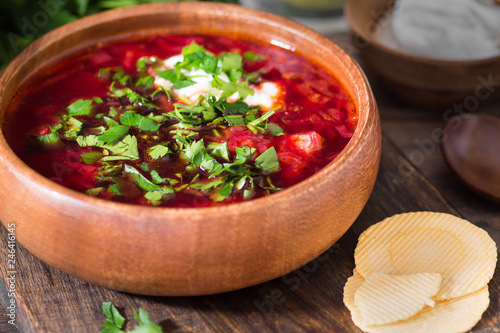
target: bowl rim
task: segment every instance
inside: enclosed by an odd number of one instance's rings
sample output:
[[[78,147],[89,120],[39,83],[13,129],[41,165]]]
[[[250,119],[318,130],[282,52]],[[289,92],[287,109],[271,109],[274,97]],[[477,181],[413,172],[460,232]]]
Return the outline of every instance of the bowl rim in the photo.
[[[369,44],[393,56],[403,58],[409,61],[417,62],[423,64],[438,66],[453,67],[474,66],[478,66],[494,62],[500,62],[500,52],[497,56],[485,58],[468,60],[449,60],[420,57],[409,54],[387,47],[374,38],[373,34],[362,30],[362,28],[352,22],[355,22],[353,13],[355,0],[345,0],[344,7],[344,14],[349,27],[351,31],[363,39]],[[380,18],[374,18],[373,23],[377,24]]]
[[[247,19],[269,25],[281,27],[303,39],[313,36],[316,44],[329,48],[339,62],[339,66],[356,70],[359,78],[355,85],[357,94],[353,91],[349,94],[357,108],[358,114],[358,123],[352,137],[337,157],[320,170],[311,176],[292,186],[274,194],[246,201],[224,205],[194,208],[188,207],[155,207],[116,202],[90,196],[58,184],[43,176],[27,165],[16,155],[10,147],[4,135],[3,124],[0,124],[0,155],[4,161],[14,166],[16,170],[33,183],[54,193],[65,197],[66,202],[75,202],[116,213],[140,215],[145,221],[149,218],[167,217],[173,219],[184,216],[199,213],[208,214],[215,213],[223,215],[235,210],[244,210],[254,206],[262,206],[271,205],[284,199],[297,196],[302,192],[316,188],[326,181],[328,175],[342,166],[344,162],[357,152],[356,147],[360,145],[364,139],[363,134],[369,129],[371,114],[377,113],[373,94],[363,71],[354,59],[334,42],[322,35],[292,20],[269,13],[233,4],[205,2],[196,2],[196,9],[201,8],[205,11],[210,11],[213,16],[222,17],[227,7],[245,14]],[[9,78],[4,78],[13,68],[25,66],[29,62],[30,56],[23,61],[23,57],[39,47],[55,47],[51,44],[46,46],[42,45],[47,39],[60,35],[65,30],[63,39],[77,31],[95,25],[113,21],[117,18],[109,19],[115,14],[121,13],[133,16],[138,15],[152,8],[167,8],[178,11],[193,11],[193,4],[185,2],[173,2],[171,3],[154,3],[115,9],[82,18],[54,30],[38,39],[16,57],[0,74],[0,82],[7,83]],[[130,33],[114,34],[111,40],[119,41],[123,37],[130,35]],[[77,48],[72,48],[70,53],[83,49],[85,45],[80,43]],[[5,90],[5,85],[0,85],[0,101]],[[361,110],[362,105],[365,101],[370,105],[374,106]],[[159,34],[155,30],[149,29],[149,35]],[[2,109],[0,114],[5,118],[6,109]],[[12,95],[5,105],[7,108],[12,100]],[[350,77],[353,78],[353,72],[346,70]],[[94,41],[91,45],[96,45],[99,41]],[[342,86],[347,85],[337,79]],[[26,84],[24,79],[20,85]],[[134,33],[141,31],[137,29]],[[332,71],[327,72],[333,75]]]

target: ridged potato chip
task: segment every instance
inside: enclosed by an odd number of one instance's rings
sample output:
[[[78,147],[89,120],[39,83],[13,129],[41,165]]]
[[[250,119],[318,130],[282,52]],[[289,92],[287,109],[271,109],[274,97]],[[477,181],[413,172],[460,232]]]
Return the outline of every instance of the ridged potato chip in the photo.
[[[486,286],[492,277],[495,269],[497,258],[496,244],[486,232],[467,221],[449,214],[425,212],[417,212],[397,215],[386,219],[368,228],[360,237],[355,252],[356,269],[365,278],[376,272],[391,275],[407,275],[425,272],[439,273],[442,277],[441,289],[435,299],[442,300],[460,297],[477,291]]]
[[[355,293],[358,289],[365,281],[363,277],[358,273],[355,268],[351,277],[349,277],[344,287],[344,303],[349,310],[350,310],[352,319],[355,325],[364,330],[366,329],[362,322],[360,313],[354,304],[355,300]]]
[[[348,309],[352,311],[354,307],[354,296],[356,291],[364,282],[365,281],[363,277],[358,273],[356,269],[354,269],[353,274],[351,277],[349,277],[344,287],[343,299],[344,303]]]
[[[360,328],[367,332],[374,333],[399,333],[403,332],[408,333],[455,333],[466,332],[473,328],[479,321],[489,305],[489,297],[488,286],[476,292],[462,297],[436,303],[434,307],[427,307],[413,317],[409,319],[386,325],[378,326],[364,326]]]
[[[434,306],[435,303],[432,298],[439,292],[441,283],[441,278],[440,274],[434,273],[422,273],[410,275],[389,275],[378,273],[374,273],[366,278],[364,283],[355,291],[354,298],[354,306],[359,311],[361,323],[367,326],[388,324],[407,319],[417,314],[426,306]]]

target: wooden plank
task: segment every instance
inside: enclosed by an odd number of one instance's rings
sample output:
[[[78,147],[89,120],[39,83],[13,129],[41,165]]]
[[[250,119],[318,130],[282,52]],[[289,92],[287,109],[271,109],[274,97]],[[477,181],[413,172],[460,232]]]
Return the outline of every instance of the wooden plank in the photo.
[[[128,318],[127,328],[131,329],[135,324],[131,309],[143,308],[149,313],[152,320],[161,324],[166,332],[322,332],[326,331],[355,332],[360,331],[353,325],[349,314],[342,301],[342,291],[344,283],[354,267],[353,254],[359,234],[369,226],[388,216],[402,212],[427,210],[458,213],[418,170],[414,170],[408,161],[400,158],[401,153],[390,140],[384,138],[381,170],[372,196],[358,219],[341,240],[320,257],[284,277],[246,289],[218,295],[199,297],[150,297],[126,294],[95,286],[69,276],[41,262],[19,245],[17,253],[18,264],[17,289],[19,309],[18,324],[21,332],[97,332],[105,318],[101,313],[100,307],[103,301],[112,301]],[[499,275],[497,271],[494,281],[490,284],[492,304],[481,323],[473,332],[487,332],[500,329],[499,318]],[[397,173],[400,162],[413,171],[403,183],[389,176]],[[0,257],[6,258],[6,232],[3,227],[0,233]],[[2,269],[2,282],[5,278],[5,273]],[[5,292],[5,282],[0,288]]]
[[[8,311],[6,308],[2,307],[1,309],[0,307],[0,332],[9,333],[15,333],[19,332],[17,328],[11,324],[9,322],[10,318],[8,315]],[[4,303],[7,307],[8,306],[8,302],[2,302],[2,306]]]

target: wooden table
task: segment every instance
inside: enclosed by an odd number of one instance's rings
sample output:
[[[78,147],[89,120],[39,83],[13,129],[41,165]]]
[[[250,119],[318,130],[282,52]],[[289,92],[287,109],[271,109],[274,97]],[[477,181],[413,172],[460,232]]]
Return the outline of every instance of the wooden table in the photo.
[[[105,301],[112,301],[128,319],[127,328],[132,329],[136,324],[131,311],[140,307],[147,311],[153,321],[161,324],[165,332],[354,332],[359,331],[353,324],[348,311],[341,300],[343,287],[354,266],[353,255],[358,236],[369,226],[387,217],[398,213],[424,210],[450,213],[465,218],[488,231],[495,241],[500,245],[500,205],[486,201],[472,193],[453,176],[442,158],[438,143],[432,137],[442,127],[445,109],[432,112],[407,106],[394,99],[389,92],[383,89],[375,78],[369,77],[379,104],[383,127],[383,147],[380,171],[373,193],[367,205],[352,227],[341,240],[316,260],[283,277],[257,286],[219,295],[200,297],[148,297],[128,294],[107,289],[78,280],[43,263],[18,244],[16,256],[17,262],[16,286],[17,300],[17,326],[20,332],[97,332],[105,317],[101,312],[101,304]],[[473,332],[500,332],[500,276],[498,268],[490,285],[491,305]],[[4,308],[8,303],[6,283],[6,266],[1,265],[0,300]],[[4,264],[7,260],[7,232],[3,226],[0,230],[0,257]],[[18,332],[7,321],[5,310],[0,310],[0,332]],[[500,115],[500,101],[481,107],[479,111]],[[351,51],[346,34],[332,37]]]

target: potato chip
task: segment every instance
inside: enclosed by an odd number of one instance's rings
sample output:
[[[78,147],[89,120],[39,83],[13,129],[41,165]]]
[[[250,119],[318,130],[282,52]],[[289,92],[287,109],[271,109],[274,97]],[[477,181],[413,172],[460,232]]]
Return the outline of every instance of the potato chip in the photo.
[[[367,332],[374,333],[440,333],[445,332],[453,333],[466,332],[473,328],[479,321],[489,305],[489,297],[488,286],[476,292],[462,297],[436,303],[434,307],[427,307],[417,314],[409,319],[381,326],[365,326],[360,328]]]
[[[434,306],[435,302],[431,299],[439,292],[441,282],[441,278],[440,274],[434,273],[422,273],[410,275],[401,275],[395,276],[378,273],[374,273],[365,279],[365,281],[356,291],[354,297],[354,304],[361,316],[361,320],[362,324],[367,326],[388,324],[407,319],[418,313],[426,306]]]
[[[444,300],[463,296],[479,290],[486,286],[492,277],[495,269],[497,258],[496,244],[486,232],[467,221],[451,215],[442,213],[418,212],[398,215],[389,218],[368,228],[360,237],[355,252],[356,269],[365,278],[376,272],[391,275],[407,275],[425,272],[439,273],[442,277],[441,289],[435,299]]]
[[[354,269],[353,274],[347,281],[344,287],[344,303],[349,310],[350,310],[352,319],[355,325],[359,327],[364,330],[364,325],[362,321],[360,313],[356,307],[355,308],[354,301],[355,293],[358,289],[365,281],[363,277],[358,273],[356,269]]]
[[[356,291],[364,282],[365,281],[363,277],[358,273],[356,269],[354,269],[353,274],[351,277],[349,277],[344,287],[344,296],[343,301],[344,299],[344,303],[348,309],[352,311],[352,308],[354,308],[354,296]]]

